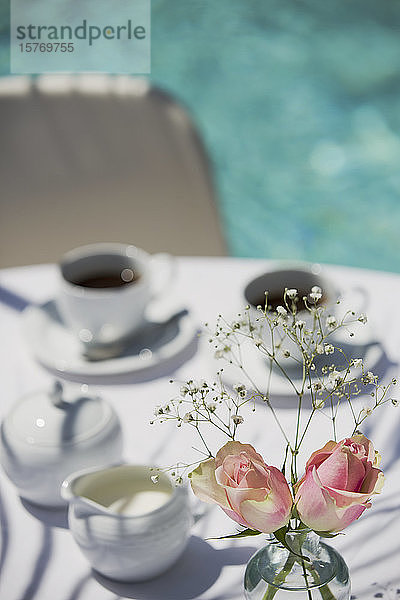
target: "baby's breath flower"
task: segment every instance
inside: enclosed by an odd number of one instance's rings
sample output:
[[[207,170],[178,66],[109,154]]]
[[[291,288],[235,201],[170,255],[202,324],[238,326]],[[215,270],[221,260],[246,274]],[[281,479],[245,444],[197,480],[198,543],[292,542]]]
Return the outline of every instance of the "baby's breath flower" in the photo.
[[[287,290],[286,293],[289,299],[294,300],[297,296],[297,289],[293,288],[291,288]]]
[[[367,317],[364,313],[362,314],[358,317],[358,321],[362,323],[362,324],[366,324],[368,319],[367,318]]]
[[[241,398],[245,398],[247,393],[246,386],[243,384],[237,384],[234,388],[235,390]]]
[[[324,349],[326,355],[333,354],[335,349],[334,350],[334,346],[330,344],[325,344]]]
[[[322,295],[322,291],[320,287],[318,286],[313,286],[311,290],[310,297],[311,300],[315,303],[319,301],[321,299]]]
[[[238,415],[233,415],[232,418],[233,423],[236,425],[242,424],[244,422],[244,418],[242,416]]]
[[[310,293],[310,298],[312,301],[312,302],[316,303],[320,300],[321,296],[320,294],[312,293]]]
[[[329,315],[326,320],[326,324],[327,328],[332,329],[336,328],[337,324],[336,318],[332,315]]]
[[[150,478],[151,480],[154,484],[158,483],[159,479],[159,475],[157,473],[156,475],[152,475]]]
[[[339,384],[343,381],[341,373],[335,369],[334,369],[329,373],[328,378],[330,384],[336,386],[341,385]]]
[[[297,328],[302,329],[304,326],[305,328],[305,322],[302,320],[297,320],[296,323],[296,327],[299,327]]]
[[[181,396],[185,396],[189,391],[189,387],[187,385],[183,385],[182,387],[181,385],[180,392]]]
[[[214,413],[217,408],[217,407],[216,403],[210,403],[207,405],[207,410],[208,408],[209,412],[210,412]]]
[[[219,349],[220,350],[218,350],[214,353],[214,357],[215,359],[219,359],[223,358],[224,354],[224,351]]]
[[[283,350],[283,352],[282,352],[284,357],[287,358],[291,357],[290,356],[290,352],[287,350]]]
[[[154,414],[155,416],[159,416],[165,413],[164,412],[164,411],[162,407],[161,406],[157,406],[155,410],[154,409]]]
[[[321,294],[322,296],[322,289],[318,286],[314,286],[311,288],[311,292],[314,293]]]
[[[321,344],[317,344],[316,349],[317,354],[323,354],[325,350],[324,351],[324,346]]]
[[[187,412],[182,419],[182,420],[184,423],[188,423],[194,420],[194,419],[191,413],[189,412]]]
[[[279,305],[278,307],[277,305],[276,312],[277,312],[279,316],[284,317],[288,316],[287,315],[287,311],[284,307]]]
[[[391,401],[392,405],[394,406],[398,406],[399,403],[397,399],[392,398]]]
[[[365,374],[364,379],[367,382],[365,383],[370,383],[372,384],[376,382],[377,378],[377,377],[373,372],[369,371]]]
[[[238,393],[245,391],[246,391],[246,387],[243,383],[239,383],[234,386],[234,390]]]
[[[312,384],[312,389],[313,387],[314,392],[320,391],[322,388],[323,387],[321,382],[318,381]]]
[[[361,358],[356,358],[358,359],[352,359],[351,362],[351,366],[357,367],[355,368],[361,367],[363,362]]]

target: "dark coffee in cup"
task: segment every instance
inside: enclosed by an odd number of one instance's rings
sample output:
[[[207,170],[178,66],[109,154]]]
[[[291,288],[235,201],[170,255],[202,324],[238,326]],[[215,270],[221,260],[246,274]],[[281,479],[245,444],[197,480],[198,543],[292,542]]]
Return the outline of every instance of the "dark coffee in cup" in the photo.
[[[283,296],[284,298],[284,288],[277,293],[268,293],[267,305],[269,310],[275,311],[278,306],[282,306],[284,303]],[[306,309],[306,307],[303,298],[306,297],[308,306],[311,306],[315,304],[313,300],[310,297],[310,290],[300,289],[296,288],[298,293],[298,300],[296,304],[298,313],[299,312]],[[261,305],[264,309],[266,301],[265,291],[262,296],[258,297],[252,302],[249,303],[255,307]],[[322,305],[326,303],[326,295],[323,293],[321,298],[318,302],[318,305]],[[290,300],[287,300],[289,304],[290,306]]]
[[[96,290],[120,288],[137,283],[140,279],[141,275],[139,270],[133,262],[131,257],[120,254],[114,253],[110,250],[109,252],[100,252],[95,255],[89,255],[80,257],[70,262],[66,262],[62,263],[61,268],[62,274],[65,280],[74,285],[85,288],[98,289]]]
[[[315,304],[310,297],[310,291],[315,286],[322,288],[322,296],[317,305],[325,305],[332,301],[331,294],[331,290],[327,288],[326,281],[319,275],[315,274],[308,270],[304,269],[282,269],[268,272],[252,280],[246,287],[244,291],[244,295],[247,303],[255,308],[260,305],[265,308],[266,298],[265,292],[268,291],[268,307],[273,310],[284,304],[284,296],[285,288],[292,289],[296,289],[298,294],[297,310],[301,311],[306,309],[303,299],[303,297],[307,297],[307,301],[309,305]]]
[[[87,288],[94,288],[99,289],[123,287],[127,285],[131,285],[135,283],[139,280],[140,276],[138,273],[129,268],[123,268],[122,270],[114,271],[94,272],[80,277],[74,280],[69,281],[75,285]]]

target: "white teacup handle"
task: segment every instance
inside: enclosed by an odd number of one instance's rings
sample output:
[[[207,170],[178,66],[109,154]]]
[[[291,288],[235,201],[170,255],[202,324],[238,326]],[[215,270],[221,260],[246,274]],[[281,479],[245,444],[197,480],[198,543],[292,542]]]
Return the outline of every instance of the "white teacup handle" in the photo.
[[[151,256],[150,262],[151,276],[151,292],[152,298],[156,297],[161,293],[169,288],[172,282],[175,278],[176,268],[176,258],[167,253],[158,253]]]

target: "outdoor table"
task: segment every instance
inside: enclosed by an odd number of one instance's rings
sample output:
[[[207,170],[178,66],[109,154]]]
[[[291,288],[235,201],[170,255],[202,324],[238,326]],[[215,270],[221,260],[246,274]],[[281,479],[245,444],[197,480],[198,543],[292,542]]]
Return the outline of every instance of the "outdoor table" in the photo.
[[[263,542],[264,536],[235,540],[215,540],[207,539],[236,532],[236,525],[217,507],[204,505],[206,510],[199,514],[185,553],[174,567],[156,579],[142,583],[124,584],[110,581],[93,572],[73,540],[67,525],[66,512],[30,506],[20,499],[13,483],[0,471],[0,511],[1,533],[0,562],[0,600],[115,600],[119,598],[158,600],[234,600],[243,598],[243,576],[247,561]],[[400,409],[388,404],[370,417],[362,429],[382,455],[386,482],[382,495],[373,499],[373,506],[341,535],[329,542],[341,552],[350,568],[353,598],[400,598]],[[137,373],[128,373],[97,382],[81,380],[70,384],[88,383],[90,389],[107,398],[120,416],[124,435],[124,459],[130,462],[168,466],[193,456],[191,429],[170,424],[150,424],[155,407],[164,403],[179,390],[180,383],[188,379],[210,378],[223,365],[215,360],[206,336],[201,336],[176,363],[142,377]],[[57,268],[53,265],[37,265],[7,269],[0,272],[0,356],[1,372],[0,417],[4,416],[21,396],[51,386],[53,376],[35,361],[25,341],[22,310],[27,303],[41,303],[57,295]],[[231,316],[244,307],[243,288],[250,279],[270,268],[273,262],[262,260],[227,258],[176,258],[176,277],[163,302],[169,307],[187,307],[199,330],[207,320],[212,326],[219,312]],[[336,266],[323,266],[323,272],[332,279],[338,289],[359,287],[366,291],[369,327],[381,351],[381,357],[374,370],[386,382],[397,376],[400,357],[400,275]],[[256,418],[246,420],[240,434],[240,441],[252,443],[268,463],[279,466],[284,452],[283,443],[266,407],[259,405]],[[288,424],[294,419],[295,403],[275,407],[283,422]],[[319,430],[310,450],[321,447],[330,434],[328,421],[325,430]]]

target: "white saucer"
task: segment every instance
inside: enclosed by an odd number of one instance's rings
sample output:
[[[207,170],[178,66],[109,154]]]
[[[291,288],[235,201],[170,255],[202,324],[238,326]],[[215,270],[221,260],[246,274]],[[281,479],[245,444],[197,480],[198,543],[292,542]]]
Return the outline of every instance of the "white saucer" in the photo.
[[[161,322],[148,321],[144,327],[129,343],[121,355],[115,358],[93,361],[89,360],[82,354],[80,345],[71,331],[67,328],[57,310],[55,300],[39,305],[30,306],[22,314],[23,333],[30,349],[38,362],[48,369],[60,376],[89,377],[106,377],[131,373],[141,373],[149,371],[177,357],[195,340],[197,328],[187,311],[182,311]]]
[[[244,367],[250,379],[245,376],[239,367],[220,363],[223,368],[223,380],[230,388],[240,382],[245,384],[247,388],[257,390],[264,395],[267,391],[269,368],[269,361],[256,349],[252,343],[245,341],[242,345],[242,355],[244,359]],[[365,325],[361,338],[351,343],[342,339],[332,339],[331,343],[337,343],[345,352],[348,359],[355,358],[363,359],[365,371],[374,371],[375,366],[381,361],[384,351],[381,344],[373,338],[371,329]],[[289,398],[295,396],[294,388],[278,368],[274,366],[271,377],[270,392],[271,398]],[[302,377],[301,369],[288,361],[285,368],[297,390],[301,389]],[[345,362],[339,352],[335,351],[334,355],[318,357],[322,365],[335,363],[339,366]],[[356,377],[361,376],[361,368],[352,368],[350,375]],[[285,366],[285,359],[282,358],[281,365]]]

